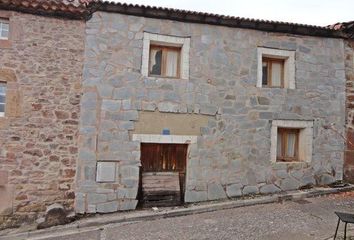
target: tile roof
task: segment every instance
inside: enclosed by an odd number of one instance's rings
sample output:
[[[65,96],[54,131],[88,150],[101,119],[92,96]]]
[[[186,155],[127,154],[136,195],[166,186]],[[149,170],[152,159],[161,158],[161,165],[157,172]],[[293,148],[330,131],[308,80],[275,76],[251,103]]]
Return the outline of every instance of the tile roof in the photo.
[[[27,12],[34,14],[59,16],[77,19],[89,19],[93,12],[98,11],[114,12],[123,14],[147,17],[151,18],[166,19],[185,22],[209,24],[214,25],[219,25],[231,27],[252,29],[271,32],[277,32],[293,34],[329,37],[348,37],[348,34],[343,30],[348,28],[343,28],[343,25],[319,26],[277,21],[270,21],[266,20],[245,18],[192,11],[169,8],[140,5],[106,1],[104,0],[0,0],[0,9],[4,9]]]
[[[334,24],[329,26],[331,28],[335,30],[340,31],[346,34],[347,37],[350,38],[354,39],[354,21],[351,21],[347,22],[343,22]]]
[[[0,9],[12,10],[35,14],[44,15],[61,16],[65,17],[81,19],[82,18],[89,13],[89,9],[87,8],[89,0],[0,0]]]
[[[330,37],[343,37],[340,32],[333,29],[327,26],[318,26],[286,22],[276,21],[270,21],[266,20],[245,18],[215,14],[169,8],[122,3],[99,0],[89,4],[95,6],[95,10],[102,11],[113,12],[132,15],[140,16],[163,19],[167,19],[186,22],[202,23],[206,24],[219,25],[231,27],[253,29],[264,31],[288,33],[293,34],[306,35]]]

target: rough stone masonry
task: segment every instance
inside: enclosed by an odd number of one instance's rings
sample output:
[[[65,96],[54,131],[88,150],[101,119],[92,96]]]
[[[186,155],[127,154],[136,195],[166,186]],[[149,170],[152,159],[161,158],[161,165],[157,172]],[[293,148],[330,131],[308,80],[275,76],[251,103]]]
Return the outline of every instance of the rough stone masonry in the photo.
[[[140,162],[140,139],[133,136],[140,133],[134,130],[144,112],[157,113],[154,121],[158,121],[161,114],[179,114],[185,117],[199,115],[208,117],[207,123],[200,127],[196,142],[190,143],[188,152],[185,202],[192,202],[220,199],[258,193],[264,194],[297,189],[303,186],[327,184],[342,179],[343,167],[344,142],[339,134],[322,127],[334,123],[340,132],[344,132],[345,116],[345,89],[344,44],[342,39],[303,36],[210,25],[140,17],[96,11],[86,25],[84,68],[83,73],[83,93],[81,108],[77,171],[76,212],[81,213],[111,212],[136,208]],[[178,38],[188,38],[190,42],[189,55],[189,70],[187,79],[172,79],[148,77],[143,74],[144,49],[145,33]],[[310,148],[312,153],[308,161],[293,163],[279,163],[271,161],[271,137],[272,122],[277,121],[311,122]],[[295,89],[263,88],[257,87],[257,51],[258,47],[291,51],[295,52]],[[97,164],[106,162],[115,166],[114,181],[110,183],[101,183],[96,181]],[[170,133],[175,136],[182,135],[177,131]]]
[[[354,107],[353,103],[354,99],[353,80],[354,82],[354,40],[349,40],[345,42],[345,49],[346,49],[345,53],[346,55],[345,60],[345,64],[347,84],[346,90],[347,94],[346,110],[347,118],[347,148],[345,153],[344,173],[344,177],[352,182],[354,181],[354,110],[353,112]]]
[[[60,203],[68,209],[73,209],[75,195],[74,182],[78,152],[78,126],[80,111],[81,85],[84,44],[84,22],[65,19],[53,18],[8,11],[0,11],[0,17],[9,17],[11,33],[8,45],[0,44],[0,81],[5,81],[7,86],[5,117],[0,117],[0,228],[13,226],[17,226],[23,222],[32,222],[53,203]]]
[[[340,134],[323,127],[334,124],[340,133],[344,133],[345,115],[345,83],[347,79],[347,122],[352,123],[352,107],[353,43],[342,39],[339,31],[309,26],[275,24],[278,29],[292,29],[294,33],[303,35],[268,32],[264,23],[244,19],[232,27],[209,25],[216,17],[184,11],[188,19],[197,23],[184,22],[181,12],[173,12],[180,22],[155,17],[174,11],[91,1],[52,0],[44,4],[37,4],[40,0],[0,1],[0,19],[9,21],[10,40],[0,39],[0,82],[6,85],[6,97],[5,116],[0,118],[0,228],[16,226],[42,217],[49,205],[56,203],[65,214],[74,208],[77,213],[102,213],[136,209],[141,162],[140,143],[188,143],[185,202],[194,202],[230,198],[250,194],[265,194],[296,189],[305,186],[327,184],[343,178],[343,157],[345,146]],[[148,44],[168,41],[170,45],[182,44],[181,77],[175,79],[147,77]],[[262,88],[259,79],[259,50],[270,53],[284,52],[294,57],[287,64],[287,76],[295,76],[287,88]],[[274,142],[277,126],[304,127],[301,135],[304,161],[291,163],[274,162]],[[353,177],[353,148],[348,148],[346,154],[346,177]],[[162,128],[169,128],[171,136],[161,136]],[[141,11],[152,18],[131,16]],[[239,28],[243,23],[257,30]],[[115,9],[126,14],[107,12]],[[218,23],[230,20],[223,17]]]

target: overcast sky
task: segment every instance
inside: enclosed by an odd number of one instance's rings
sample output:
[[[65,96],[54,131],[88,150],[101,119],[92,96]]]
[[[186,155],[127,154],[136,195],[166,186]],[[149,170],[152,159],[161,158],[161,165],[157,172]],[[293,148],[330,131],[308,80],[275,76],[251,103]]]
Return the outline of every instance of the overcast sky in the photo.
[[[121,0],[123,1],[115,0],[114,1],[146,5],[159,6],[183,9],[196,11],[213,13],[243,17],[252,18],[283,21],[319,25],[327,25],[339,22],[351,21],[354,20],[354,0]]]

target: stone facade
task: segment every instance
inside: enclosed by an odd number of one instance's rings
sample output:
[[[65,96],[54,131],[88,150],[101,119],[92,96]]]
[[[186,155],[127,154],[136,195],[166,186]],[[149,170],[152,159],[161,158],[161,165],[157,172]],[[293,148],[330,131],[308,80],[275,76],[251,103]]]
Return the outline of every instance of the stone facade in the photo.
[[[323,127],[334,123],[339,131],[344,132],[345,114],[345,65],[344,43],[342,39],[292,35],[218,26],[180,22],[96,11],[86,25],[86,40],[83,76],[83,94],[81,105],[78,164],[77,171],[76,211],[80,213],[111,212],[136,208],[140,162],[140,140],[132,136],[139,133],[135,128],[143,112],[156,113],[155,121],[159,122],[160,113],[171,114],[180,114],[185,117],[199,115],[208,116],[208,121],[194,134],[197,139],[195,143],[190,143],[188,152],[185,202],[212,200],[258,193],[264,194],[297,189],[305,185],[330,183],[343,177],[344,142],[340,135]],[[189,76],[185,79],[173,79],[146,77],[142,72],[144,32],[190,39],[189,60]],[[271,161],[271,129],[273,120],[311,121],[312,153],[310,161],[291,163],[275,163]],[[258,61],[258,48],[268,48],[295,52],[295,85],[286,89],[264,88],[257,87]],[[96,182],[96,164],[106,163],[114,165],[116,172],[114,182]],[[172,136],[186,135],[176,130]],[[168,124],[160,127],[171,128]]]
[[[5,117],[0,117],[0,227],[15,226],[25,221],[32,221],[45,211],[47,206],[54,203],[60,203],[68,209],[73,209],[74,195],[74,183],[78,150],[78,125],[80,112],[81,82],[84,47],[84,21],[78,21],[46,17],[7,11],[0,11],[0,16],[10,18],[10,40],[6,42],[0,42],[0,81],[5,81],[7,86]]]

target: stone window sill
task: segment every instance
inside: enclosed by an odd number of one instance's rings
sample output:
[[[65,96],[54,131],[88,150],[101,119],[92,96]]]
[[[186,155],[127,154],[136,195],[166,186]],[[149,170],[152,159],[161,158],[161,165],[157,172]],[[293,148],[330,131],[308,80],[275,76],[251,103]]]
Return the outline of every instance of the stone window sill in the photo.
[[[281,165],[287,166],[291,165],[292,167],[296,167],[305,168],[310,166],[310,163],[305,161],[300,161],[302,162],[272,162],[272,166],[283,166]]]
[[[150,76],[145,77],[150,80],[163,81],[188,81],[188,79],[180,78],[166,77]]]

